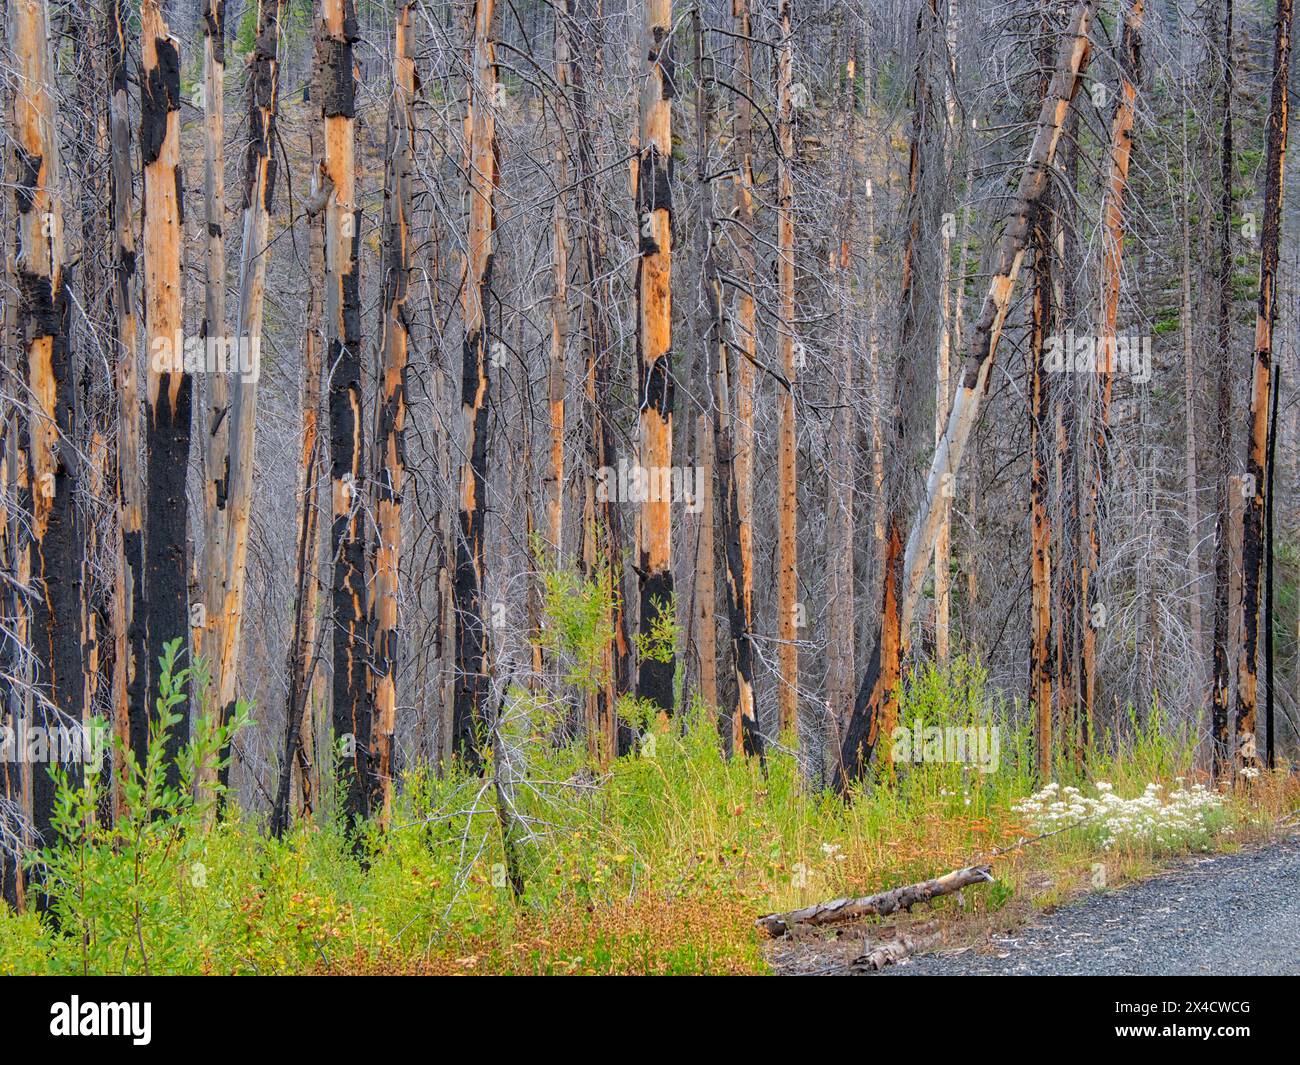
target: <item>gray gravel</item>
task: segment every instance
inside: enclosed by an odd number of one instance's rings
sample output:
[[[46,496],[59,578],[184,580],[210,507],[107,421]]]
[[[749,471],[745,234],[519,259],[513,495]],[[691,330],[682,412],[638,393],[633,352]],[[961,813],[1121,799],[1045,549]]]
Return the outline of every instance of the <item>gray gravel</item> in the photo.
[[[1237,854],[1193,860],[1186,866],[1127,888],[1094,893],[1045,915],[1011,936],[995,937],[988,947],[961,953],[918,956],[883,972],[900,975],[1300,975],[1300,840],[1293,839]]]

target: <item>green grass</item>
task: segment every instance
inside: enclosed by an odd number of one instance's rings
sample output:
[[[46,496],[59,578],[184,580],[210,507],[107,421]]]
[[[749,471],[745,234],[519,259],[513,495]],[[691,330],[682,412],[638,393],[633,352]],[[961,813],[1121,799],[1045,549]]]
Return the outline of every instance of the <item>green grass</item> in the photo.
[[[282,840],[270,839],[259,819],[231,808],[218,821],[186,794],[162,787],[158,759],[148,758],[118,825],[84,828],[99,783],[91,779],[84,794],[64,789],[61,810],[66,842],[48,855],[59,923],[6,911],[0,916],[0,972],[71,973],[512,972],[566,973],[763,972],[765,956],[751,926],[755,915],[846,894],[862,894],[929,877],[1007,846],[1031,833],[1010,807],[1034,789],[1031,740],[1024,726],[1003,727],[1000,765],[990,774],[950,763],[897,765],[886,777],[865,783],[849,800],[810,790],[795,755],[774,751],[764,772],[756,762],[722,756],[713,711],[697,706],[671,724],[647,720],[641,755],[620,759],[600,778],[588,763],[585,743],[553,745],[554,712],[523,691],[515,691],[498,734],[511,755],[504,770],[523,829],[514,832],[527,887],[520,901],[510,891],[493,789],[487,780],[416,767],[405,775],[388,834],[364,827],[357,847],[339,823],[299,824]],[[998,884],[937,905],[941,918],[988,916],[1038,894],[1051,901],[1084,881],[1099,854],[1085,833],[1068,832],[998,858]],[[902,701],[902,724],[991,722],[1011,715],[986,693],[980,670],[959,662],[912,679]],[[1189,772],[1191,745],[1172,741],[1153,712],[1112,756],[1095,758],[1091,771],[1124,794],[1138,794],[1147,781]],[[1150,868],[1163,855],[1139,850],[1106,853],[1112,883]],[[187,751],[188,767],[211,762],[222,738],[208,730]],[[1228,825],[1250,822],[1239,811]]]

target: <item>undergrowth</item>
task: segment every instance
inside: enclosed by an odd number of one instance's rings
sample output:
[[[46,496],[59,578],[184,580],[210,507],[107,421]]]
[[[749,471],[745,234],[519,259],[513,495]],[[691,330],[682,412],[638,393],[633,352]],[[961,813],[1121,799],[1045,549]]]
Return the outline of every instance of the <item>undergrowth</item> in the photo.
[[[765,770],[753,759],[723,757],[713,710],[696,704],[671,722],[644,715],[639,754],[619,759],[602,776],[589,763],[585,742],[551,743],[555,713],[526,691],[512,691],[495,735],[510,764],[503,777],[516,827],[511,834],[526,891],[518,900],[510,888],[491,772],[481,778],[416,766],[405,773],[387,834],[366,826],[352,835],[339,820],[298,824],[277,841],[259,818],[228,804],[218,817],[189,796],[197,766],[217,764],[229,730],[203,727],[182,758],[183,784],[167,787],[161,765],[167,728],[157,731],[144,766],[131,762],[124,814],[109,826],[93,817],[104,782],[89,773],[83,787],[60,789],[60,845],[45,852],[43,878],[54,902],[43,916],[0,909],[0,973],[625,973],[764,972],[764,953],[752,927],[755,915],[847,894],[863,894],[922,879],[978,859],[994,860],[997,883],[937,904],[987,914],[1047,883],[1058,893],[1079,887],[1103,858],[1115,881],[1142,871],[1171,851],[1216,845],[1269,826],[1295,797],[1281,775],[1267,775],[1216,808],[1212,823],[1172,844],[1138,832],[1103,840],[1096,831],[1069,829],[1025,846],[1016,845],[1049,825],[1034,813],[1033,747],[1027,726],[990,698],[980,669],[960,660],[945,670],[926,668],[902,692],[902,726],[959,726],[1003,721],[997,767],[988,773],[966,763],[876,761],[878,775],[846,799],[809,789],[796,757],[785,747],[768,752]],[[1192,772],[1193,748],[1152,715],[1078,774],[1062,768],[1063,786],[1105,778],[1108,794],[1135,798]],[[186,675],[168,673],[164,724],[170,726]],[[247,721],[242,709],[228,729]]]

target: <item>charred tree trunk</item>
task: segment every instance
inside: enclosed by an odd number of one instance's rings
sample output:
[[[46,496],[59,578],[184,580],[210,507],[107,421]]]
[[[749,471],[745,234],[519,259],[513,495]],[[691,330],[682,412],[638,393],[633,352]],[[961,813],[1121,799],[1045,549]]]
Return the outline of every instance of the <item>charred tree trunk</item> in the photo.
[[[332,717],[335,740],[341,755],[337,766],[341,806],[351,824],[366,818],[371,734],[365,675],[368,656],[366,645],[365,536],[361,491],[364,474],[361,369],[359,248],[361,220],[354,156],[356,87],[353,48],[360,32],[351,0],[322,0],[322,45],[325,57],[321,65],[325,171],[331,195],[326,207],[326,274],[324,313],[329,400],[332,507],[331,552],[333,563],[332,594],[333,664]]]
[[[70,341],[69,271],[65,257],[56,90],[45,0],[11,0],[8,32],[19,74],[13,96],[13,140],[18,171],[15,189],[17,216],[16,279],[18,287],[17,332],[31,405],[27,420],[27,451],[30,518],[27,567],[34,688],[28,726],[44,730],[50,761],[31,766],[31,823],[39,845],[54,846],[55,781],[49,773],[56,768],[69,774],[73,784],[79,783],[82,759],[75,752],[82,739],[84,690],[80,625],[80,540],[76,524],[75,495],[80,469],[74,435],[76,408]]]
[[[405,476],[406,375],[410,332],[406,308],[410,263],[413,106],[417,84],[412,18],[414,0],[403,0],[395,24],[394,97],[390,105],[385,196],[383,306],[381,349],[383,361],[382,394],[379,404],[376,448],[380,465],[375,490],[378,540],[375,550],[372,625],[374,643],[371,679],[374,703],[372,754],[373,784],[372,809],[377,810],[381,827],[387,828],[392,812],[393,748],[396,725],[396,675],[399,658],[398,596],[402,546],[402,506]]]
[[[1052,557],[1048,475],[1053,437],[1050,410],[1049,376],[1045,373],[1044,354],[1048,337],[1053,334],[1052,244],[1049,232],[1050,209],[1046,204],[1035,213],[1031,238],[1034,265],[1029,354],[1029,402],[1031,615],[1029,697],[1035,712],[1038,779],[1045,783],[1051,780],[1053,765],[1053,690],[1056,672],[1052,626]]]
[[[1271,99],[1266,129],[1266,167],[1258,307],[1255,336],[1251,396],[1251,426],[1246,465],[1247,486],[1242,527],[1242,581],[1243,637],[1237,665],[1236,722],[1237,754],[1244,766],[1257,767],[1259,760],[1256,754],[1257,671],[1261,606],[1261,585],[1265,554],[1264,523],[1266,492],[1271,476],[1268,455],[1274,321],[1277,315],[1277,282],[1284,188],[1284,173],[1289,112],[1288,88],[1293,8],[1292,0],[1278,0]]]
[[[1232,50],[1233,0],[1224,0],[1224,66],[1222,83],[1221,184],[1218,277],[1217,339],[1222,358],[1217,390],[1216,423],[1216,453],[1219,457],[1216,485],[1216,513],[1212,706],[1211,710],[1212,768],[1216,780],[1229,768],[1231,757],[1229,726],[1230,677],[1228,652],[1231,605],[1230,593],[1232,552],[1230,542],[1231,508],[1228,458],[1231,442],[1232,375],[1231,368],[1231,319],[1233,256],[1232,244],[1235,164],[1233,141],[1232,97],[1234,76]]]
[[[140,458],[142,438],[140,392],[138,376],[138,327],[135,305],[136,246],[134,231],[133,186],[126,33],[122,0],[110,0],[106,38],[109,85],[110,202],[113,230],[113,310],[115,383],[117,390],[117,484],[122,568],[117,587],[114,621],[114,737],[142,761],[148,735],[148,712],[145,701],[146,658],[142,514],[144,485]],[[121,810],[124,765],[116,766],[114,808]]]
[[[464,329],[462,384],[462,408],[465,431],[464,459],[460,474],[459,534],[457,538],[454,594],[456,606],[456,684],[453,714],[455,750],[471,773],[480,771],[483,761],[481,746],[489,706],[488,633],[483,610],[484,550],[488,448],[489,359],[493,340],[492,295],[497,168],[494,105],[496,70],[493,24],[495,0],[475,0],[472,9],[471,83],[466,124],[469,211],[463,307]]]
[[[916,457],[918,429],[911,411],[915,399],[908,394],[913,375],[908,362],[917,359],[925,310],[923,269],[917,266],[930,232],[924,170],[935,134],[931,103],[932,51],[940,21],[937,0],[925,0],[917,17],[918,54],[913,97],[914,108],[905,207],[907,234],[902,256],[898,355],[892,398],[894,422],[882,487],[886,504],[885,550],[881,590],[880,635],[868,665],[868,678],[855,701],[853,713],[843,735],[839,778],[854,774],[863,750],[873,748],[881,730],[888,733],[895,727],[898,710],[897,697],[909,637],[910,610],[901,594],[904,571],[903,535],[908,489],[904,474]],[[869,691],[871,704],[876,707],[875,719],[868,724],[859,709]],[[921,570],[928,570],[934,547],[933,542],[927,547]],[[951,495],[951,478],[940,489],[941,496]]]

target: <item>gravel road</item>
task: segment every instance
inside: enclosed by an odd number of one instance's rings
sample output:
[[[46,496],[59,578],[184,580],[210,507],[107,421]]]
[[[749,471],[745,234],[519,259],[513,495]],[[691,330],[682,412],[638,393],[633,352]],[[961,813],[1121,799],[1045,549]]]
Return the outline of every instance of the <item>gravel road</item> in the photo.
[[[1293,839],[1242,853],[1194,860],[1182,868],[1126,888],[1096,893],[1058,909],[1008,937],[996,937],[990,945],[994,953],[968,952],[919,956],[883,971],[891,975],[1300,975],[1300,840]]]

